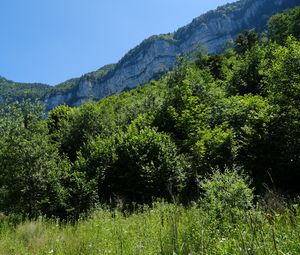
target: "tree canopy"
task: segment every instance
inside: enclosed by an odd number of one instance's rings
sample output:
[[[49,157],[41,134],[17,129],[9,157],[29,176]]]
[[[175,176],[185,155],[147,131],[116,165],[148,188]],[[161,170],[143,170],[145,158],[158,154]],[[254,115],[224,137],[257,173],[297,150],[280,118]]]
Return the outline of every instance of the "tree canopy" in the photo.
[[[182,59],[176,68],[158,81],[154,81],[144,86],[109,97],[97,102],[88,102],[77,108],[62,105],[50,111],[46,118],[39,103],[26,100],[22,102],[1,106],[0,117],[0,210],[6,213],[15,212],[32,217],[41,214],[58,216],[62,218],[78,217],[97,204],[121,200],[126,203],[149,203],[158,198],[168,200],[178,199],[182,202],[189,202],[198,198],[211,183],[200,181],[212,173],[226,172],[232,168],[240,168],[253,179],[252,184],[261,195],[266,187],[278,189],[289,195],[299,195],[300,163],[300,73],[299,8],[272,17],[269,23],[269,38],[263,39],[252,30],[238,36],[234,47],[218,55],[200,54],[195,61]],[[212,199],[220,194],[214,193],[207,198]]]

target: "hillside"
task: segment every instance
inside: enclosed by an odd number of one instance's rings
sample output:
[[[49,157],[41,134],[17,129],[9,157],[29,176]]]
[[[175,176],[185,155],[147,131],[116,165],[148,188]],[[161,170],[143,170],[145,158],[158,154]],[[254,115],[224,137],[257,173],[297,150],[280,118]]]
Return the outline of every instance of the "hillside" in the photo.
[[[76,218],[99,203],[113,204],[120,200],[125,203],[151,204],[154,198],[162,198],[170,202],[176,196],[182,203],[189,203],[201,197],[202,189],[198,182],[214,171],[242,171],[253,180],[252,185],[258,194],[263,195],[270,189],[278,190],[292,197],[299,195],[300,143],[299,125],[300,121],[299,96],[300,31],[299,27],[300,7],[271,17],[269,25],[269,38],[260,39],[255,32],[246,32],[238,36],[234,43],[234,48],[217,55],[199,55],[195,61],[189,62],[184,60],[171,72],[157,81],[152,81],[146,85],[105,98],[97,102],[86,102],[79,107],[59,106],[49,112],[46,119],[41,104],[34,104],[28,100],[0,106],[0,211],[6,213],[16,213],[33,217],[39,215]]]
[[[105,66],[96,71],[83,75],[82,77],[70,80],[51,88],[44,85],[39,87],[38,91],[35,89],[36,85],[30,85],[10,82],[6,81],[6,85],[1,87],[0,94],[0,99],[4,100],[9,97],[11,99],[28,98],[39,98],[45,103],[47,111],[58,105],[65,103],[71,106],[78,106],[92,98],[94,100],[98,100],[109,95],[115,94],[127,89],[131,89],[160,77],[168,71],[173,69],[175,65],[177,56],[195,51],[200,46],[206,48],[209,53],[218,53],[224,50],[227,42],[232,42],[238,33],[245,30],[254,29],[257,31],[261,31],[265,29],[268,18],[273,14],[281,11],[287,8],[296,6],[300,4],[300,0],[242,0],[232,4],[228,4],[194,19],[191,23],[186,26],[179,29],[174,33],[163,35],[153,36],[147,39],[135,48],[129,51],[117,64]],[[33,88],[32,94],[27,88]]]
[[[18,83],[11,81],[8,80],[3,77],[0,76],[0,101],[4,100],[4,98],[9,100],[10,99],[14,100],[30,98],[32,97],[37,98],[41,98],[45,93],[49,93],[53,88],[50,86],[45,84],[33,83]]]
[[[271,17],[268,22],[267,36],[263,37],[253,31],[247,31],[238,35],[233,43],[233,47],[219,54],[199,54],[193,59],[182,58],[173,71],[159,79],[133,89],[104,98],[96,102],[88,101],[77,107],[62,105],[50,110],[46,118],[42,104],[28,100],[0,105],[0,254],[215,254],[300,254],[300,203],[299,199],[300,159],[300,6]],[[93,74],[95,79],[109,74],[115,66],[110,66]],[[72,87],[76,80],[70,80],[68,86]],[[1,79],[4,84],[11,82]]]

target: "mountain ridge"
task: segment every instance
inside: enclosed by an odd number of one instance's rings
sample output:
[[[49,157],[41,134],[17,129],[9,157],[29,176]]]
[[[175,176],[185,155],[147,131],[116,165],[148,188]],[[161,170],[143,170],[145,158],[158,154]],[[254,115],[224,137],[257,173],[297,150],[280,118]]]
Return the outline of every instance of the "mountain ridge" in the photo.
[[[71,79],[52,87],[48,85],[42,84],[43,91],[38,84],[24,84],[6,81],[11,84],[5,86],[9,88],[16,87],[7,95],[3,92],[6,88],[0,85],[0,101],[10,97],[19,99],[20,98],[32,97],[28,91],[22,95],[22,90],[26,91],[27,86],[33,89],[33,97],[39,99],[44,102],[46,106],[46,110],[50,110],[56,106],[64,103],[71,106],[78,106],[91,99],[98,100],[105,97],[122,91],[126,89],[131,89],[160,77],[168,71],[173,69],[175,65],[177,56],[191,52],[201,44],[207,49],[208,53],[219,53],[224,49],[226,42],[233,40],[238,33],[248,29],[263,30],[266,26],[268,18],[273,14],[295,6],[300,5],[300,0],[242,0],[219,7],[193,19],[191,23],[178,29],[173,33],[157,35],[152,36],[144,40],[139,45],[128,51],[118,63],[114,64],[106,65],[95,71],[86,74],[78,78]],[[13,93],[18,90],[17,96]]]

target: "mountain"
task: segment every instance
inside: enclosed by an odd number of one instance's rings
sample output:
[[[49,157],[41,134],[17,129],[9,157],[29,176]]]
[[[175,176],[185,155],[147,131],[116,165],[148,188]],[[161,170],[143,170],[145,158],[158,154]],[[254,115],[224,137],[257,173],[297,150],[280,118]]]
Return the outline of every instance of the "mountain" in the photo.
[[[0,102],[6,100],[4,99],[11,100],[18,100],[24,98],[30,97],[31,98],[42,98],[45,94],[46,93],[50,93],[53,91],[54,87],[45,84],[37,83],[21,83],[15,82],[8,80],[3,77],[0,76]]]
[[[268,18],[274,14],[293,7],[300,5],[300,0],[242,0],[234,3],[225,5],[196,18],[189,24],[179,29],[174,33],[153,36],[145,40],[139,45],[130,51],[116,64],[108,65],[101,68],[94,72],[86,74],[79,78],[72,79],[53,87],[42,84],[26,84],[16,83],[7,80],[1,77],[0,82],[0,100],[4,100],[8,98],[16,99],[23,98],[39,98],[45,103],[47,111],[58,105],[65,103],[72,106],[77,106],[90,99],[98,100],[107,96],[113,94],[142,85],[153,79],[157,79],[170,70],[174,68],[177,56],[181,54],[192,52],[200,46],[206,48],[209,53],[218,53],[225,49],[226,44],[234,39],[238,33],[246,30],[253,29],[260,32],[266,28]]]

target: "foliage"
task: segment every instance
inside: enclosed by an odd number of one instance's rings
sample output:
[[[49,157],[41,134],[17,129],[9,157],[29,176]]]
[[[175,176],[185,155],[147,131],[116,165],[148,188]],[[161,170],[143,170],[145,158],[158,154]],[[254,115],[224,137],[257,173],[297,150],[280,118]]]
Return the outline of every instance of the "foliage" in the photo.
[[[300,161],[299,153],[300,149],[299,137],[300,110],[299,112],[300,89],[300,42],[290,37],[287,41],[286,46],[275,47],[273,51],[273,58],[270,66],[266,72],[266,79],[265,79],[267,91],[269,95],[268,99],[278,110],[273,124],[270,128],[270,147],[272,148],[270,158],[273,158],[270,169],[273,176],[273,180],[279,185],[295,193],[298,189],[298,184]]]
[[[300,39],[300,7],[296,7],[298,8],[290,9],[284,12],[273,16],[269,21],[268,25],[269,31],[269,35],[270,39],[280,44],[284,44],[287,38],[291,35],[298,39]]]
[[[258,94],[262,94],[264,87],[262,81],[264,77],[263,69],[266,64],[266,56],[267,52],[266,48],[259,46],[257,44],[248,49],[247,49],[239,59],[232,64],[234,64],[233,68],[233,72],[227,85],[227,89],[230,94],[237,94],[244,95],[250,93],[254,95]]]
[[[33,112],[40,106],[35,107],[27,101],[23,103],[11,106],[6,110],[2,110],[2,114],[0,130],[0,142],[1,146],[0,153],[0,172],[1,180],[0,207],[3,212],[10,212],[23,213],[32,216],[39,214],[45,214],[50,215],[56,213],[62,200],[60,192],[59,177],[67,166],[66,162],[60,158],[56,149],[48,140],[45,126],[39,120],[39,116]]]
[[[194,62],[180,57],[177,67],[160,80],[151,82],[147,85],[106,98],[98,102],[88,102],[76,108],[63,105],[51,110],[46,117],[40,104],[29,100],[13,104],[1,104],[0,119],[0,211],[7,214],[16,213],[33,218],[39,215],[57,216],[63,219],[77,219],[100,203],[111,204],[121,199],[126,206],[145,203],[150,204],[156,197],[170,201],[174,199],[187,204],[197,200],[206,191],[205,203],[219,213],[208,216],[218,225],[218,218],[230,217],[237,221],[241,220],[240,213],[238,217],[232,216],[233,211],[244,212],[252,198],[246,186],[244,175],[250,177],[257,193],[263,195],[266,189],[275,189],[291,196],[299,196],[300,160],[300,125],[299,101],[300,97],[300,45],[297,37],[289,37],[281,44],[268,40],[260,41],[255,33],[251,31],[237,37],[235,49],[229,49],[220,55],[206,55],[202,52]],[[109,66],[81,79],[99,80],[113,72],[114,66]],[[281,14],[291,20],[296,20],[298,9]],[[245,171],[242,176],[230,171],[236,164]],[[224,184],[230,190],[220,194],[218,186]],[[202,186],[197,182],[212,173],[212,180],[202,182]],[[163,251],[169,254],[170,246]],[[0,82],[5,83],[5,79],[0,78]]]
[[[45,93],[51,90],[51,86],[45,84],[35,83],[18,83],[11,81],[8,80],[0,76],[0,93],[1,101],[5,98],[8,102],[12,101],[28,99],[34,99],[44,97]]]
[[[91,177],[97,176],[99,189],[99,196],[106,201],[117,198],[128,202],[132,201],[142,203],[146,203],[152,200],[152,198],[163,197],[169,199],[173,196],[176,196],[181,189],[184,183],[187,164],[182,156],[178,155],[176,147],[167,135],[158,133],[153,129],[147,127],[141,130],[136,130],[135,126],[130,126],[126,133],[122,133],[106,140],[98,139],[90,144],[89,148],[91,156],[84,162],[86,170]],[[93,172],[97,169],[97,173]]]
[[[202,175],[208,172],[217,167],[222,168],[232,165],[235,157],[234,148],[233,130],[228,127],[225,122],[225,124],[218,126],[213,129],[205,129],[198,132],[199,139],[196,143],[193,153],[195,154],[195,163],[194,167],[199,168],[198,173]]]
[[[256,45],[258,41],[258,35],[253,31],[245,31],[247,32],[238,34],[236,39],[235,40],[235,51],[239,54],[244,54]]]
[[[0,140],[0,210],[5,213],[16,213],[24,216],[35,217],[39,215],[67,217],[78,217],[80,213],[84,212],[90,208],[92,190],[85,178],[71,171],[69,161],[62,155],[60,155],[56,144],[52,143],[51,138],[48,134],[48,130],[46,125],[42,118],[43,113],[43,109],[39,103],[33,104],[28,101],[25,101],[20,103],[12,105],[1,111]],[[70,202],[70,199],[77,201]],[[80,208],[76,212],[75,208]]]
[[[279,104],[283,107],[290,105],[296,106],[299,102],[300,97],[300,89],[299,85],[300,81],[300,63],[299,65],[300,57],[300,43],[292,37],[289,37],[286,43],[286,46],[273,47],[272,59],[267,71],[266,72],[266,77],[265,81],[268,85],[267,87],[267,91],[272,101]]]
[[[242,217],[241,213],[243,213],[247,210],[251,208],[253,200],[253,191],[249,186],[249,182],[248,177],[241,173],[241,171],[236,169],[230,170],[228,168],[222,173],[218,170],[214,171],[209,177],[205,179],[200,182],[200,186],[204,192],[204,198],[199,201],[199,205],[207,208],[206,210],[214,216],[220,223],[228,217],[230,217],[233,222],[237,220],[237,217]]]

